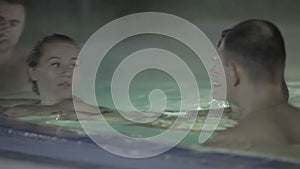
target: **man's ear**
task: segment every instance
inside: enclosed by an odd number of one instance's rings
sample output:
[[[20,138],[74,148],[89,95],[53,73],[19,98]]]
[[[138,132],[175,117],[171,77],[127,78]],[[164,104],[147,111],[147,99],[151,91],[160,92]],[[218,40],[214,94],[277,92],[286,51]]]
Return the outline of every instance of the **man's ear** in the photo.
[[[33,68],[32,67],[28,68],[28,70],[29,78],[33,81],[37,81],[37,72],[36,68]]]
[[[240,68],[236,63],[232,62],[230,63],[229,64],[229,74],[231,78],[233,81],[232,85],[233,84],[235,86],[239,85],[241,76]]]

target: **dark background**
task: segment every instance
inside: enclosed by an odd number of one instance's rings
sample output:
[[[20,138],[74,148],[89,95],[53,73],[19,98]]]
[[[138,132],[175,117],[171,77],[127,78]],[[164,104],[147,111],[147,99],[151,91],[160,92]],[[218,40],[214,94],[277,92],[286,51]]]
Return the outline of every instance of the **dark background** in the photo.
[[[215,46],[222,30],[228,28],[245,19],[254,18],[266,19],[276,24],[282,32],[286,41],[287,52],[288,56],[287,65],[287,79],[292,80],[296,79],[299,80],[298,75],[299,70],[298,65],[300,59],[299,55],[300,25],[300,0],[231,0],[139,0],[28,0],[27,21],[25,31],[20,43],[20,47],[26,51],[30,50],[35,42],[43,36],[53,33],[61,33],[66,34],[72,37],[81,45],[98,29],[107,23],[122,16],[138,12],[163,12],[173,14],[183,18],[198,26],[208,37]]]

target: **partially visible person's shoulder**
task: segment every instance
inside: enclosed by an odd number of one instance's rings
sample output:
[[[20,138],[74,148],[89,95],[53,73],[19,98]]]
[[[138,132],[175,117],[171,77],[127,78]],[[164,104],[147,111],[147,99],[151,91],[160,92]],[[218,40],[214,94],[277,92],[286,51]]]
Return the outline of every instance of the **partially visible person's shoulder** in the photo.
[[[14,52],[14,56],[12,57],[14,57],[14,61],[27,67],[26,65],[26,61],[28,56],[28,54],[24,52],[19,50],[15,50]]]
[[[22,90],[25,92],[32,92],[32,85],[29,80],[28,69],[27,63],[26,62],[28,55],[27,53],[18,50],[17,52],[16,50],[16,57],[17,57],[15,65],[18,66],[19,70],[18,68],[19,72],[18,72],[20,83],[22,84],[23,88]]]
[[[5,63],[5,66],[0,67],[0,76],[2,80],[2,82],[0,85],[0,96],[5,96],[14,94],[27,93],[31,93],[32,91],[32,85],[30,81],[29,80],[28,71],[28,67],[26,63],[27,55],[24,53],[20,51],[16,50],[14,50],[12,54],[11,58],[9,61]]]
[[[284,105],[277,110],[277,115],[276,113],[277,118],[282,119],[288,119],[292,120],[293,119],[298,121],[299,123],[300,117],[300,109],[294,106],[289,104],[286,104]],[[300,123],[299,124],[300,126]]]
[[[300,115],[300,109],[294,106],[290,105],[288,106],[292,113],[295,113],[295,115]]]
[[[274,132],[266,132],[265,133],[263,128],[261,129],[263,132],[262,132],[256,128],[251,129],[251,126],[248,126],[244,125],[246,126],[237,127],[218,133],[212,138],[203,145],[210,147],[237,150],[246,150],[244,151],[255,150],[265,151],[267,152],[272,149],[270,147],[276,147],[279,145],[285,145],[286,142],[284,138],[280,133]]]
[[[277,122],[281,128],[282,132],[286,135],[287,139],[287,141],[291,144],[299,144],[300,146],[300,135],[299,131],[300,127],[300,109],[288,104],[282,106],[278,111],[275,118]]]

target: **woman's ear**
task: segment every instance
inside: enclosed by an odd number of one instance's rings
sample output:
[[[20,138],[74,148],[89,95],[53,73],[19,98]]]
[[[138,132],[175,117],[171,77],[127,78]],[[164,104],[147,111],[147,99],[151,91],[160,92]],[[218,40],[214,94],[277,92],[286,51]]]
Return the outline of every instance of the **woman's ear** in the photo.
[[[240,84],[240,80],[241,76],[240,68],[236,63],[232,62],[229,64],[229,74],[231,78],[233,81],[232,85],[233,84],[235,86],[239,85]]]
[[[37,81],[37,72],[36,68],[33,68],[32,67],[28,68],[28,70],[29,78],[33,81]]]

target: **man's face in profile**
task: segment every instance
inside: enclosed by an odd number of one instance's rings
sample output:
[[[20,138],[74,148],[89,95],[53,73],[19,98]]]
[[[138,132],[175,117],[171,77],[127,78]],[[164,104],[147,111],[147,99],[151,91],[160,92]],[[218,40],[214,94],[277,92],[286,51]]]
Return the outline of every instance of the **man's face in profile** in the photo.
[[[222,40],[217,50],[218,53],[214,57],[214,65],[212,69],[210,70],[210,74],[212,78],[213,83],[212,96],[214,99],[221,100],[225,100],[230,101],[232,91],[230,87],[230,83],[229,70],[228,63],[227,65],[225,59],[224,44],[224,40]],[[227,99],[221,97],[224,95],[224,94],[225,91],[227,95]],[[225,73],[225,77],[223,76]]]
[[[19,4],[10,4],[6,2],[0,0],[0,52],[9,50],[17,44],[21,35],[23,31],[25,19],[25,7]]]

